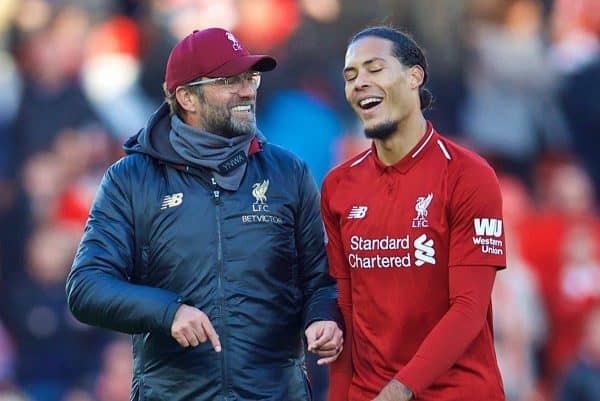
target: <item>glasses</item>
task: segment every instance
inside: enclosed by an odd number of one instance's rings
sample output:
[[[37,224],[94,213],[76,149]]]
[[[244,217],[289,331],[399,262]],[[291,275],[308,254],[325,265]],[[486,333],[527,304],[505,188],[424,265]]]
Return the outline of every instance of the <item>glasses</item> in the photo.
[[[252,90],[257,90],[260,85],[261,80],[261,76],[260,72],[249,72],[230,77],[222,77],[202,79],[185,84],[184,86],[194,86],[213,83],[231,92],[236,92],[243,88],[244,84],[247,84]]]

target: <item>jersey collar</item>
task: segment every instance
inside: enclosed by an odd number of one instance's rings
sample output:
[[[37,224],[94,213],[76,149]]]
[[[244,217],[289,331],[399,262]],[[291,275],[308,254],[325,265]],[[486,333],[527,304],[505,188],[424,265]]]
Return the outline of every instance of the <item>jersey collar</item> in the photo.
[[[430,148],[437,134],[430,121],[427,121],[426,132],[422,139],[415,145],[407,155],[396,163],[390,166],[387,166],[380,161],[377,155],[374,141],[371,146],[371,157],[376,167],[380,173],[387,171],[394,170],[401,173],[406,173],[417,163]]]

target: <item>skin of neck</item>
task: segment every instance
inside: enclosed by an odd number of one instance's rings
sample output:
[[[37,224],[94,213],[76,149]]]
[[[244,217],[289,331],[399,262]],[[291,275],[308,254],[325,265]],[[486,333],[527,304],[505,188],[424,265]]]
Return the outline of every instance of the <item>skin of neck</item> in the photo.
[[[203,129],[202,125],[201,127],[201,122],[199,113],[195,113],[187,112],[183,115],[182,121],[186,124],[198,129]]]
[[[424,136],[426,132],[427,124],[422,112],[418,112],[411,115],[399,122],[397,130],[388,138],[384,140],[378,139],[374,140],[377,156],[384,165],[390,166],[395,164],[407,155]]]

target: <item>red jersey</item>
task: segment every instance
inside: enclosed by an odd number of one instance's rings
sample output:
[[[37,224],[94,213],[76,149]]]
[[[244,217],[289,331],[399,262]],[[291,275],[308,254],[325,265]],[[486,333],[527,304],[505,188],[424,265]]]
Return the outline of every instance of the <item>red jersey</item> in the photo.
[[[428,124],[426,134],[408,155],[393,166],[385,166],[377,159],[375,146],[331,171],[324,181],[322,193],[323,217],[328,237],[328,251],[331,275],[339,279],[350,278],[352,306],[352,381],[348,401],[365,401],[373,399],[388,381],[400,374],[425,338],[450,308],[448,271],[455,266],[505,266],[505,242],[502,222],[500,189],[494,171],[482,158],[442,137]],[[484,328],[452,367],[419,393],[417,399],[441,401],[505,400],[494,350],[490,307]]]

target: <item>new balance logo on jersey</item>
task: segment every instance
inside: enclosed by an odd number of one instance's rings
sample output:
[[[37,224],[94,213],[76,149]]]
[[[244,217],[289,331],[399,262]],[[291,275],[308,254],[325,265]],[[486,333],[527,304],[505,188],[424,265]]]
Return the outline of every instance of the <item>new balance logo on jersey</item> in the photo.
[[[163,200],[160,210],[165,210],[165,209],[174,207],[178,206],[182,203],[183,199],[183,193],[177,193],[170,195],[166,195]]]
[[[502,220],[498,219],[488,218],[474,218],[474,226],[475,232],[477,236],[488,236],[501,237],[502,233]]]
[[[422,235],[415,239],[414,243],[415,251],[415,265],[419,267],[423,266],[426,263],[435,264],[436,262],[434,256],[435,255],[434,242],[432,239],[428,239],[426,235],[422,233]]]
[[[367,206],[353,206],[350,211],[348,215],[348,219],[361,219],[365,217],[367,212],[368,208]]]

